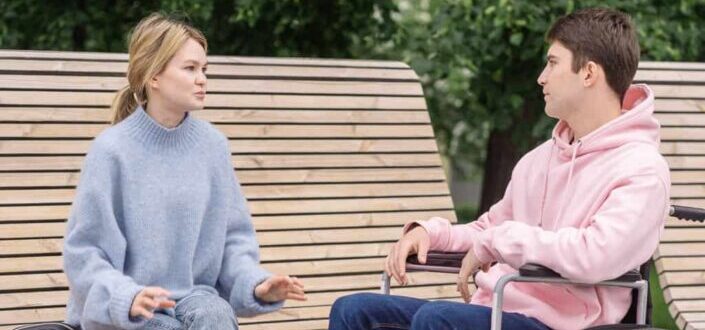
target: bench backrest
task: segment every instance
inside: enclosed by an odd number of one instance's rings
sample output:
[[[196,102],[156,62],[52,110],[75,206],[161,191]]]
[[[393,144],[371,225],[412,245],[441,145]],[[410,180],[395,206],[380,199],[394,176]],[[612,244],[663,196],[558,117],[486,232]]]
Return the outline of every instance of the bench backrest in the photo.
[[[672,186],[671,191],[672,203],[685,206],[705,207],[705,63],[665,63],[647,62],[641,63],[636,77],[636,81],[648,83],[656,93],[656,116],[661,122],[661,152],[666,158],[671,169]],[[705,242],[705,224],[681,221],[672,218],[667,220],[666,229],[654,258],[665,300],[672,315],[680,329],[705,329]]]
[[[330,304],[341,295],[359,291],[373,291],[378,288],[383,259],[390,244],[399,237],[402,223],[435,215],[456,219],[418,76],[404,63],[379,61],[253,58],[210,56],[207,108],[194,114],[211,122],[230,138],[234,164],[254,217],[264,267],[276,273],[295,275],[304,278],[310,300],[290,303],[281,312],[240,320],[243,329],[326,329]],[[67,280],[61,270],[62,238],[84,155],[93,137],[107,126],[111,115],[108,109],[116,90],[125,85],[126,54],[114,54],[0,50],[0,330],[24,323],[63,320],[68,291]],[[414,273],[411,286],[396,292],[427,298],[457,297],[453,277]]]

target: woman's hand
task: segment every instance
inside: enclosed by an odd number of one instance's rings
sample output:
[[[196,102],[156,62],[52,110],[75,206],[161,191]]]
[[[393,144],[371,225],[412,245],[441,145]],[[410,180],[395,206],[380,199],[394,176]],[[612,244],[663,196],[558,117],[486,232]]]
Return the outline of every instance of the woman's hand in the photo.
[[[487,272],[490,267],[489,263],[485,264],[481,264],[478,260],[475,254],[473,249],[470,249],[465,256],[462,261],[462,265],[458,276],[457,283],[457,291],[460,292],[462,297],[467,304],[470,300],[471,296],[469,289],[468,281],[470,276],[474,274],[480,270]]]
[[[153,316],[153,311],[158,308],[170,308],[175,306],[175,301],[167,299],[171,294],[166,290],[160,287],[146,287],[136,295],[134,299],[129,313],[130,317],[136,317],[140,316],[150,320]]]
[[[276,302],[288,299],[303,301],[307,299],[304,292],[304,285],[296,277],[292,277],[281,275],[274,275],[258,285],[255,289],[255,296],[259,299],[266,302]]]

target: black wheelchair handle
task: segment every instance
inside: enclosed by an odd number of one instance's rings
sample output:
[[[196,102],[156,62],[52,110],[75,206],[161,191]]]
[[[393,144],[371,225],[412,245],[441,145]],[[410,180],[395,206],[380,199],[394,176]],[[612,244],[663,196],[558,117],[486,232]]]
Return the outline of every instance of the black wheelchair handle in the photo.
[[[705,220],[705,209],[700,208],[688,207],[684,206],[672,205],[670,208],[669,215],[677,218],[682,220],[686,220],[704,222]]]

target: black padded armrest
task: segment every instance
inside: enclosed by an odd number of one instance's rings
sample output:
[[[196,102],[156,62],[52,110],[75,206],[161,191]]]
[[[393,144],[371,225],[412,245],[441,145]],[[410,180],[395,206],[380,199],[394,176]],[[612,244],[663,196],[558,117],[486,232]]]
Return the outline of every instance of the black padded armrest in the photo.
[[[427,258],[425,266],[436,266],[443,267],[460,268],[462,264],[462,260],[467,253],[445,252],[430,251],[427,255]],[[407,259],[407,263],[417,265],[422,265],[418,262],[417,255],[410,255]]]
[[[519,268],[519,272],[521,276],[532,277],[543,277],[562,278],[559,274],[548,268],[541,265],[529,263]],[[619,277],[609,281],[626,282],[635,282],[641,280],[642,278],[641,274],[636,270],[631,270]]]

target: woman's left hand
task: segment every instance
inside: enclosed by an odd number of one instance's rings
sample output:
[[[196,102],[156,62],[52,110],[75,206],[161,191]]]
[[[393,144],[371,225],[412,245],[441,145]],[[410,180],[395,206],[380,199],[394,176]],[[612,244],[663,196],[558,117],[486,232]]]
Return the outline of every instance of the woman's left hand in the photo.
[[[303,301],[307,299],[304,292],[304,285],[295,277],[291,277],[283,275],[274,275],[258,285],[255,289],[255,296],[262,301],[271,302],[278,302],[287,299],[291,299]]]

